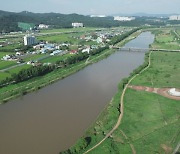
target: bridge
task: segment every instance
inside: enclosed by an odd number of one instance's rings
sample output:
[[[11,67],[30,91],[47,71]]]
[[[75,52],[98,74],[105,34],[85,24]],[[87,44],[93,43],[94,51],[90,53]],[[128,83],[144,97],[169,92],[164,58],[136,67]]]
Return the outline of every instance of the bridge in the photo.
[[[144,48],[130,47],[120,47],[114,46],[111,48],[116,49],[117,49],[121,51],[126,51],[133,52],[131,51],[136,52],[143,52],[152,51],[156,51],[171,52],[180,52],[180,50],[175,50],[167,49],[163,49],[149,48]]]

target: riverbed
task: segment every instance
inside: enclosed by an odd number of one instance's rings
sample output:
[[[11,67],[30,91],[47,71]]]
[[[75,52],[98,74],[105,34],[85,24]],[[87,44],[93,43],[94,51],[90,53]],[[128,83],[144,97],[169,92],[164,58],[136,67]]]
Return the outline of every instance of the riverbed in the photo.
[[[57,154],[61,151],[65,150],[74,144],[84,133],[87,128],[93,123],[104,108],[110,101],[117,91],[117,86],[121,79],[128,77],[130,73],[144,62],[145,52],[122,51],[118,51],[105,59],[100,61],[100,62],[90,65],[82,70],[66,78],[44,88],[36,92],[30,93],[25,96],[18,98],[0,106],[0,153],[5,154]],[[140,36],[126,44],[125,47],[148,48],[155,38],[150,32],[143,32]]]

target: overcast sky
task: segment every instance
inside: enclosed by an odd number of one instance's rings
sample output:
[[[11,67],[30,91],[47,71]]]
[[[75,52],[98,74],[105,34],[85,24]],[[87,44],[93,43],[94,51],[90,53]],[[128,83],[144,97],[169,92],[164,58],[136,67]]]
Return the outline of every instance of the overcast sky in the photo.
[[[0,10],[10,11],[15,12],[27,11],[36,12],[53,12],[69,14],[69,13],[90,14],[102,14],[109,15],[113,14],[122,13],[129,14],[142,12],[144,13],[159,14],[163,14],[176,13],[180,14],[180,0],[0,0]]]

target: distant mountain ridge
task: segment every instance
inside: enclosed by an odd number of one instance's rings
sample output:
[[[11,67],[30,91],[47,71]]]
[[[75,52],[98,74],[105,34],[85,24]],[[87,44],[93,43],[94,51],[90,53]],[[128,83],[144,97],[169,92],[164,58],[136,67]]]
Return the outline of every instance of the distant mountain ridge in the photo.
[[[92,17],[87,15],[71,14],[51,13],[34,13],[26,11],[18,12],[20,13],[10,12],[0,10],[0,33],[5,32],[18,31],[23,30],[18,27],[18,22],[31,23],[37,25],[41,24],[45,24],[49,25],[54,28],[68,28],[72,27],[72,23],[75,22],[81,22],[87,27],[103,27],[107,28],[107,27],[128,26],[138,26],[147,25],[152,25],[161,26],[167,24],[164,20],[161,22],[157,22],[153,21],[157,17],[149,17],[147,20],[147,17],[136,17],[136,20],[131,21],[127,22],[126,21],[122,22],[118,21],[114,21],[114,17],[112,16],[106,16],[102,18],[98,17]]]

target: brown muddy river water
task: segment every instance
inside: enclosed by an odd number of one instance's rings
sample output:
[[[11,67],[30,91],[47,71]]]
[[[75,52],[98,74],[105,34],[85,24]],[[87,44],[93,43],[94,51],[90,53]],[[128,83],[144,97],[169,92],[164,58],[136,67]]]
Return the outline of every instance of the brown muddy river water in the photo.
[[[0,106],[0,154],[57,154],[61,151],[66,149],[73,145],[83,134],[88,127],[95,121],[97,117],[115,94],[117,90],[117,86],[121,79],[128,76],[132,71],[144,62],[144,52],[128,52],[120,51],[113,54],[106,59],[91,65],[76,73],[64,79],[46,87],[36,92],[31,93],[27,95]],[[138,37],[125,45],[127,47],[133,47],[146,48],[154,41],[154,36],[148,32],[144,32]]]

